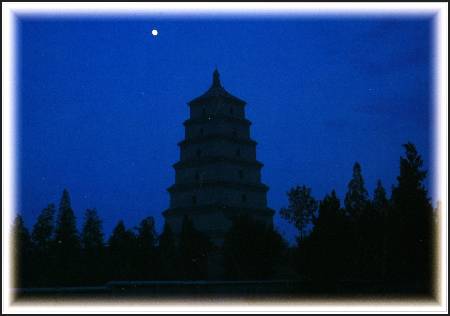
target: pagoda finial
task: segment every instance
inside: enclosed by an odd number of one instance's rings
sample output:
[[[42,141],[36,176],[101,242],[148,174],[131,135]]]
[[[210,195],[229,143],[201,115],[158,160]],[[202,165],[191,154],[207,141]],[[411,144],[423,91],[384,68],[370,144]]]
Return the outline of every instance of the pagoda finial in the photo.
[[[221,86],[220,80],[220,76],[216,65],[216,67],[213,73],[213,81],[212,86],[219,87]]]

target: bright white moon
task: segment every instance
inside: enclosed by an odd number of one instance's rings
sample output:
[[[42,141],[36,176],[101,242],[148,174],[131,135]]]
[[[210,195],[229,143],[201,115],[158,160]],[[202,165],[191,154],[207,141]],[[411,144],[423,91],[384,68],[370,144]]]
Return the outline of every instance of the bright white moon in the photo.
[[[152,33],[153,36],[157,36],[158,34],[158,30],[154,29],[153,29],[151,33]]]

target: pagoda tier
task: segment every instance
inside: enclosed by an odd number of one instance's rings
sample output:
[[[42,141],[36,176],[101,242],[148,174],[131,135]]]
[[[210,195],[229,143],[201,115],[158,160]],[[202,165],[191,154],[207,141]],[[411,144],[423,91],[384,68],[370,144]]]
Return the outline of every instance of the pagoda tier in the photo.
[[[185,130],[185,139],[178,143],[180,150],[180,160],[173,165],[175,172],[175,184],[168,188],[170,196],[170,206],[163,214],[167,222],[176,234],[180,233],[183,216],[189,216],[197,229],[209,235],[216,244],[222,244],[224,235],[230,227],[233,216],[244,213],[271,226],[274,211],[267,207],[267,196],[268,187],[261,182],[261,169],[263,164],[256,160],[256,142],[250,138],[250,128],[251,122],[245,118],[245,102],[229,93],[222,87],[218,71],[214,70],[213,82],[208,91],[188,103],[190,110],[190,118],[184,122]]]

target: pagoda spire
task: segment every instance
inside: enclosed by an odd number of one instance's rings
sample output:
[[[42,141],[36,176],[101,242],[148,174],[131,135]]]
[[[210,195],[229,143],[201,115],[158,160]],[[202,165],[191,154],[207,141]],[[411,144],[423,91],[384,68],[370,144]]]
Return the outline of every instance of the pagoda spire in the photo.
[[[213,78],[212,87],[221,87],[220,76],[219,72],[218,71],[217,67],[216,67],[213,73]]]

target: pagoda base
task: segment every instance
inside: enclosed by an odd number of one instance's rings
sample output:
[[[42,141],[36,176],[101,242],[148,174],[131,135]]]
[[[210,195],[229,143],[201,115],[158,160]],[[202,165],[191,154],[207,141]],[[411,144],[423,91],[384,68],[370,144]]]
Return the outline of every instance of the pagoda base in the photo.
[[[231,227],[233,217],[245,214],[249,215],[256,220],[272,227],[273,225],[273,218],[274,210],[267,208],[258,209],[252,208],[237,208],[224,205],[207,205],[194,208],[172,208],[163,212],[163,215],[166,221],[176,236],[180,235],[183,219],[186,215],[191,219],[195,228],[209,237],[212,242],[215,246],[222,247],[225,235]]]

